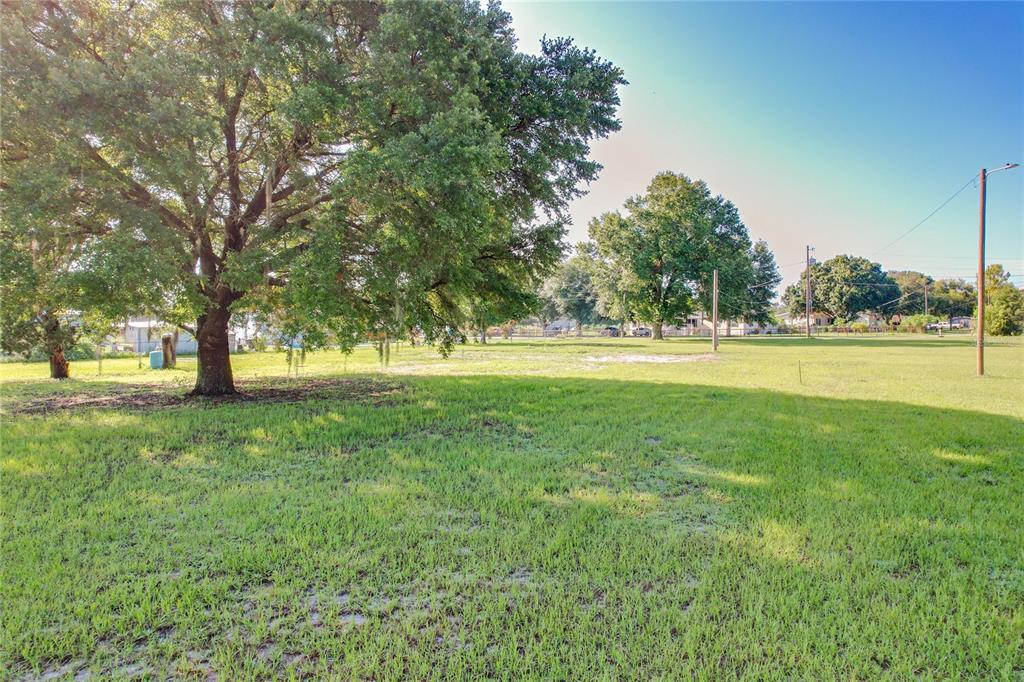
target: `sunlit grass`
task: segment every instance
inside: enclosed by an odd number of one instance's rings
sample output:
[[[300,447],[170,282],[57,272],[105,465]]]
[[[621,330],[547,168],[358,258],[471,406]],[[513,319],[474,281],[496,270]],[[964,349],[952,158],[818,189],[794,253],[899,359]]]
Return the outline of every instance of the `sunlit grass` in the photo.
[[[132,359],[76,364],[69,383],[45,380],[46,365],[0,365],[3,416],[0,668],[6,678],[93,673],[94,679],[121,678],[501,678],[946,678],[1014,679],[1024,674],[1024,403],[1024,347],[1016,340],[991,345],[986,379],[974,378],[973,350],[968,339],[726,339],[717,360],[643,362],[637,355],[689,359],[707,353],[707,341],[612,339],[518,341],[466,346],[445,360],[429,349],[402,347],[382,369],[372,351],[310,353],[297,378],[289,378],[282,353],[237,355],[235,373],[243,387],[294,385],[329,377],[353,381],[296,403],[211,403],[143,409],[77,407],[39,416],[20,411],[46,396],[102,395],[125,388],[184,393],[193,379],[185,357],[176,371],[140,370]]]

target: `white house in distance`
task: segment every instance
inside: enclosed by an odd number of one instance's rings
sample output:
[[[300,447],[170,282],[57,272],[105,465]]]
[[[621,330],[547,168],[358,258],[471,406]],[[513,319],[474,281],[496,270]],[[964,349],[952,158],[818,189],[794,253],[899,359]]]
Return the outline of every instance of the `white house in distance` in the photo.
[[[688,316],[684,324],[680,325],[665,325],[662,332],[667,336],[710,336],[713,329],[713,323],[710,315],[698,310]],[[741,336],[777,333],[777,327],[771,324],[765,325],[757,323],[750,323],[739,321],[729,321],[719,318],[718,325],[719,336]]]
[[[793,328],[802,329],[806,327],[806,317],[803,315],[792,315],[785,311],[781,311],[776,314],[784,326]],[[816,327],[823,326],[828,326],[833,323],[834,318],[826,313],[817,312],[813,312],[811,317],[812,325]]]
[[[552,321],[545,325],[543,330],[545,336],[556,336],[562,334],[567,334],[575,331],[576,327],[575,321],[563,317]]]
[[[162,348],[162,335],[172,329],[173,325],[156,319],[141,317],[132,317],[119,328],[119,338],[117,344],[122,350],[130,350],[136,353],[145,354]],[[188,332],[179,328],[176,349],[178,355],[196,354],[198,346],[196,339]],[[237,352],[237,343],[235,331],[229,331],[229,348],[232,353]]]

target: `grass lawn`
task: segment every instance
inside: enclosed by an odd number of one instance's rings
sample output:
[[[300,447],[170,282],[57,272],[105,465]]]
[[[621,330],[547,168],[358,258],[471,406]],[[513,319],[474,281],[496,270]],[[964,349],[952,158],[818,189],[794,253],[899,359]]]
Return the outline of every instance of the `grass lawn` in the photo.
[[[1019,340],[992,342],[985,379],[975,378],[972,342],[964,337],[726,339],[717,358],[707,358],[707,340],[600,339],[518,341],[466,346],[445,360],[429,349],[403,347],[382,372],[372,351],[311,353],[298,378],[288,378],[283,354],[238,355],[235,374],[249,401],[181,401],[193,377],[195,360],[183,357],[176,371],[139,370],[134,359],[72,364],[72,381],[51,384],[43,364],[0,364],[3,404],[0,554],[0,675],[5,679],[56,677],[221,679],[319,678],[690,679],[950,678],[1021,679],[1024,673],[1024,347]]]

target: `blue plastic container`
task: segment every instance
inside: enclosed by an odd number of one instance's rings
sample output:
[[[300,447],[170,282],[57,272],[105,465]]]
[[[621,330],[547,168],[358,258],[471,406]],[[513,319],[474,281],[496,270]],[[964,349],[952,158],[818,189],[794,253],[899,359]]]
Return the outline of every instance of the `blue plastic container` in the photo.
[[[150,367],[153,369],[161,369],[163,364],[163,354],[161,350],[154,350],[149,353],[149,357]]]

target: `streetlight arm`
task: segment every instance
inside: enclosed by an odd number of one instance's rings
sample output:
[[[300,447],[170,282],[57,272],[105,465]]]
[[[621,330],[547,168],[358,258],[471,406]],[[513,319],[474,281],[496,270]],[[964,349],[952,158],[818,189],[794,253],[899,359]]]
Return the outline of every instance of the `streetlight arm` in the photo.
[[[1008,163],[1000,167],[990,170],[985,173],[988,175],[1000,171],[1007,170],[1019,167],[1020,164],[1016,163]]]

